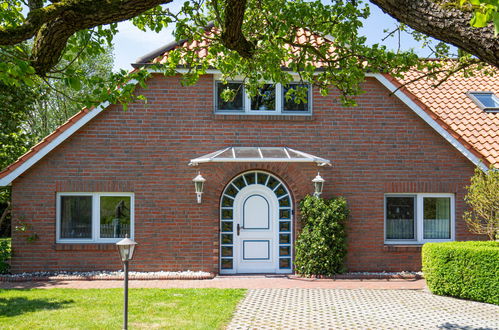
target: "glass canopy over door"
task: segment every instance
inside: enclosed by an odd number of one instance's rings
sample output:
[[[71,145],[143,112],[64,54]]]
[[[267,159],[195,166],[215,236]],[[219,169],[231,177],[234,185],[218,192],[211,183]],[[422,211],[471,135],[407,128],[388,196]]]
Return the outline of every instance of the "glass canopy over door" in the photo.
[[[332,165],[329,160],[286,147],[228,147],[191,160],[189,165],[196,166],[202,163],[215,162],[314,162],[319,166]]]

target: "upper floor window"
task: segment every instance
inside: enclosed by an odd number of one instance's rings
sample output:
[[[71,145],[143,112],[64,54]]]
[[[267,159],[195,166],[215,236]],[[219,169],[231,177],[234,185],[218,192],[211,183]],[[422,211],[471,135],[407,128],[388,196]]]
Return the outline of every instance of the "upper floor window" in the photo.
[[[396,195],[385,195],[385,242],[395,244],[420,244],[432,241],[449,241],[454,239],[454,229],[455,225],[454,212],[454,194],[398,194]]]
[[[311,113],[311,93],[310,86],[306,84],[292,83],[288,85],[276,84],[265,84],[259,89],[259,93],[254,97],[250,97],[246,92],[242,82],[230,82],[225,84],[220,81],[215,81],[215,87],[216,97],[215,112],[220,113],[231,113],[262,114],[307,115]],[[230,89],[234,94],[232,99],[228,101],[223,100],[222,94],[225,89]],[[288,93],[289,90],[293,90],[292,92]]]
[[[492,92],[469,92],[468,94],[469,96],[482,110],[490,112],[498,112],[499,110],[499,98]]]
[[[57,198],[57,242],[79,243],[106,242],[112,243],[122,239],[126,235],[133,238],[134,208],[134,198],[133,194],[127,193],[58,193]]]

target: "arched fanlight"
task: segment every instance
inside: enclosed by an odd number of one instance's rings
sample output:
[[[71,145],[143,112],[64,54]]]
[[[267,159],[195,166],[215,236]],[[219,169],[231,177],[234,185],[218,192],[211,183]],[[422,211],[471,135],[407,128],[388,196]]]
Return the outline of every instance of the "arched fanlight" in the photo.
[[[312,181],[313,185],[314,185],[314,196],[319,197],[322,193],[325,180],[321,177],[319,171],[317,175]]]
[[[198,171],[198,175],[192,180],[194,182],[196,195],[197,195],[197,202],[200,203],[201,203],[201,197],[203,192],[204,186],[206,180]]]

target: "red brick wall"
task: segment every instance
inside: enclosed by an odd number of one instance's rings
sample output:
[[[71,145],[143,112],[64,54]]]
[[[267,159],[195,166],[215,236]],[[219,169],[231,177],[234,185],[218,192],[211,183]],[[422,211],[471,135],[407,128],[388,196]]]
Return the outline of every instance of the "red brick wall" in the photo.
[[[414,193],[437,192],[456,194],[457,239],[472,238],[462,220],[464,188],[473,172],[474,166],[414,113],[394,97],[374,79],[368,79],[363,88],[367,92],[358,98],[359,107],[344,108],[339,104],[335,92],[325,98],[314,90],[313,117],[226,116],[213,114],[213,77],[204,76],[195,87],[180,87],[178,79],[156,76],[150,80],[148,89],[144,90],[149,102],[132,104],[126,112],[118,105],[107,109],[13,183],[13,212],[15,221],[30,223],[29,231],[37,233],[40,239],[30,244],[21,233],[14,232],[12,271],[120,269],[116,248],[112,245],[55,244],[56,192],[135,192],[135,239],[140,244],[132,266],[133,270],[201,270],[218,272],[219,200],[224,187],[237,173],[253,169],[267,170],[283,179],[290,189],[295,203],[312,190],[311,179],[316,175],[317,167],[311,164],[204,164],[199,167],[207,180],[202,204],[196,203],[192,180],[198,169],[187,166],[189,159],[229,146],[287,146],[332,160],[333,167],[320,169],[325,181],[324,196],[342,195],[346,197],[352,212],[348,225],[348,253],[347,266],[350,271],[375,271],[418,270],[420,266],[420,249],[416,247],[386,247],[383,238],[383,206],[385,193],[400,192]]]

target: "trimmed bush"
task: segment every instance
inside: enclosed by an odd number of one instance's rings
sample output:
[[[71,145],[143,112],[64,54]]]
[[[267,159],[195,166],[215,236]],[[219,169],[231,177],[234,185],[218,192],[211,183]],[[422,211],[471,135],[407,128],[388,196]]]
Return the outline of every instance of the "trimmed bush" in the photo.
[[[450,296],[495,304],[499,306],[499,242],[493,241],[470,241],[468,242],[430,243],[423,244],[422,253],[422,260],[424,276],[428,287],[433,294]]]
[[[10,237],[5,239],[0,239],[0,274],[3,274],[8,273],[10,266],[8,262],[10,260],[11,256],[11,241]]]
[[[345,271],[344,264],[346,253],[346,243],[345,222],[349,213],[345,199],[340,197],[335,199],[328,200],[316,197],[306,196],[300,203],[300,210],[302,226],[302,230],[297,239],[296,244],[295,268],[297,273],[306,276],[331,276]]]

